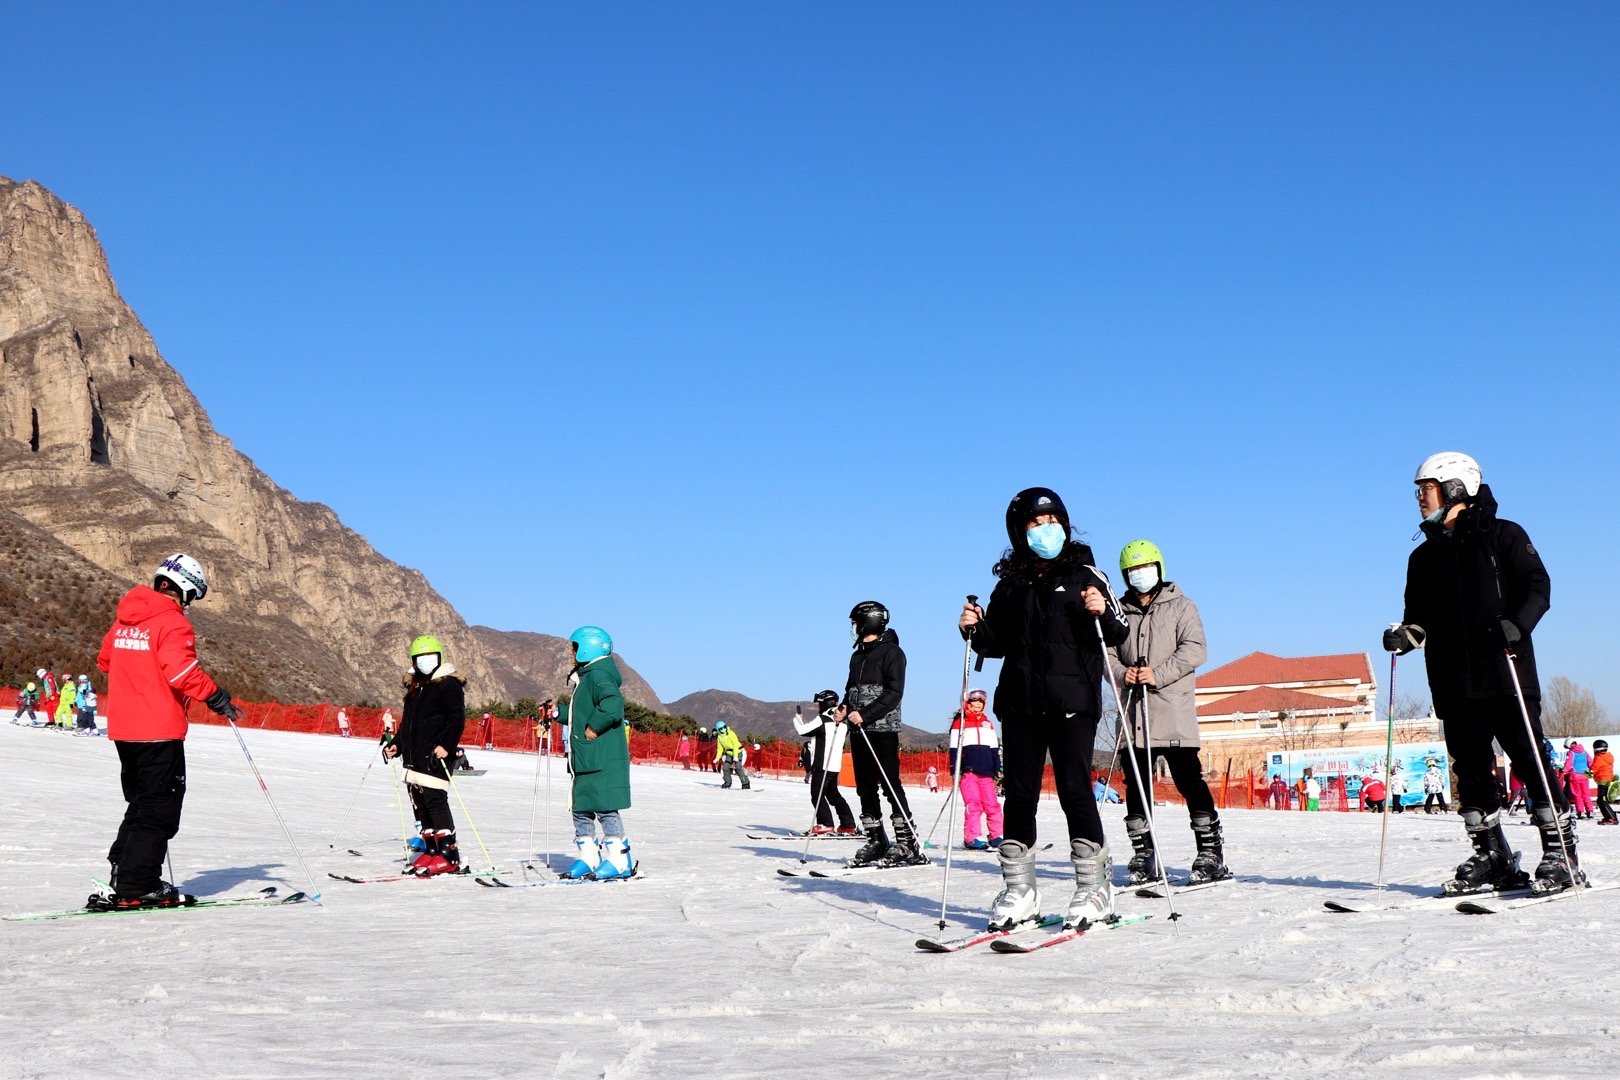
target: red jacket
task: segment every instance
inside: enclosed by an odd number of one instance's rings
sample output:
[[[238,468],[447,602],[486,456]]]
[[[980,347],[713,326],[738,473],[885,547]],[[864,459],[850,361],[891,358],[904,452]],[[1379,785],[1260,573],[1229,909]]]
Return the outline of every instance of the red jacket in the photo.
[[[106,702],[109,739],[138,742],[184,739],[189,727],[183,704],[186,697],[204,701],[219,689],[199,665],[195,654],[195,633],[178,600],[140,584],[129,591],[118,604],[115,622],[106,634],[98,658],[98,667],[109,675]]]

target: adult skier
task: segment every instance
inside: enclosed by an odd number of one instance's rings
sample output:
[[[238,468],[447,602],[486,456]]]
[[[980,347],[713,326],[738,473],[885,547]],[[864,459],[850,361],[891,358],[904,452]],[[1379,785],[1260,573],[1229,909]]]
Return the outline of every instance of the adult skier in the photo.
[[[1017,493],[1005,512],[1010,547],[992,569],[998,580],[986,609],[968,602],[959,619],[959,629],[982,657],[1004,658],[993,706],[1002,728],[1006,838],[998,853],[1005,886],[993,901],[989,928],[1009,928],[1038,918],[1041,906],[1033,869],[1037,805],[1046,758],[1050,752],[1060,803],[1066,816],[1076,887],[1065,913],[1065,925],[1074,927],[1111,918],[1114,910],[1110,857],[1090,780],[1105,668],[1104,645],[1118,647],[1130,630],[1105,574],[1098,570],[1090,546],[1073,538],[1069,515],[1057,493],[1036,486]]]
[[[423,635],[413,639],[409,648],[410,669],[399,726],[394,741],[384,744],[384,756],[402,758],[407,792],[418,822],[423,849],[406,872],[419,878],[461,872],[455,825],[449,803],[451,760],[462,735],[465,722],[464,681],[446,659],[445,648],[435,636]]]
[[[1534,873],[1537,891],[1558,891],[1584,882],[1577,859],[1575,826],[1561,792],[1544,784],[1545,764],[1536,759],[1541,742],[1540,695],[1532,633],[1550,605],[1550,577],[1523,527],[1497,516],[1498,504],[1476,461],[1463,453],[1441,452],[1424,460],[1414,478],[1424,540],[1409,556],[1402,622],[1383,633],[1384,648],[1401,655],[1422,646],[1435,713],[1441,719],[1449,757],[1457,775],[1460,813],[1475,852],[1443,887],[1448,893],[1521,886],[1527,881],[1500,825],[1492,739],[1504,749],[1526,788],[1544,854]]]
[[[202,701],[209,709],[233,722],[239,715],[228,694],[200,667],[195,649],[195,634],[185,612],[190,603],[206,596],[208,585],[202,566],[191,556],[178,552],[167,557],[155,570],[152,586],[136,585],[119,601],[114,622],[106,634],[98,655],[98,668],[107,673],[108,735],[119,753],[121,786],[128,806],[110,852],[112,895],[92,894],[86,906],[99,910],[179,906],[195,900],[159,877],[169,841],[179,831],[186,779],[184,744],[189,725],[184,706],[187,699]]]
[[[1222,826],[1200,762],[1200,734],[1196,711],[1194,670],[1208,659],[1205,633],[1197,606],[1166,574],[1163,552],[1151,540],[1137,539],[1123,547],[1119,563],[1127,588],[1121,604],[1130,632],[1114,651],[1121,663],[1128,727],[1138,767],[1122,769],[1126,788],[1126,828],[1133,851],[1128,870],[1131,885],[1159,880],[1160,869],[1147,817],[1154,761],[1163,760],[1188,808],[1196,849],[1189,876],[1192,882],[1218,881],[1232,876],[1224,862]],[[1150,785],[1147,794],[1139,788],[1138,775]]]
[[[982,689],[970,689],[962,709],[953,720],[948,736],[948,768],[953,776],[958,772],[957,755],[961,754],[960,785],[964,814],[964,847],[973,850],[999,849],[1004,840],[1004,819],[996,788],[996,778],[1001,770],[1000,745],[995,727],[985,712],[987,696]]]
[[[747,790],[751,787],[750,778],[743,764],[746,758],[746,751],[737,735],[724,720],[715,723],[715,751],[714,759],[722,776],[722,789],[731,789],[734,775],[740,780],[742,789]]]
[[[564,876],[604,880],[630,877],[636,872],[620,811],[631,806],[629,744],[621,689],[622,677],[612,657],[612,639],[602,628],[587,626],[578,628],[569,638],[575,662],[569,677],[569,768],[573,777],[571,807],[575,833],[576,858]],[[595,835],[599,824],[602,836]]]
[[[1599,739],[1593,742],[1592,777],[1597,789],[1597,806],[1602,816],[1599,825],[1614,825],[1620,822],[1611,806],[1615,793],[1613,789],[1615,777],[1614,759],[1606,740]]]
[[[857,831],[851,809],[839,789],[839,775],[842,765],[847,729],[838,717],[839,695],[831,690],[822,690],[813,697],[818,713],[808,719],[797,713],[794,719],[795,729],[800,736],[809,738],[807,746],[810,756],[810,795],[814,808],[814,823],[811,831],[817,833],[834,833],[834,813],[837,820],[836,832],[841,835],[856,835]]]
[[[914,828],[910,806],[899,778],[899,735],[905,679],[906,659],[896,632],[889,628],[890,611],[877,601],[863,601],[850,610],[851,635],[854,641],[840,717],[857,730],[850,737],[862,828],[868,840],[847,863],[851,868],[878,863],[888,866],[927,864]],[[880,789],[888,802],[896,839],[891,846],[881,818]]]

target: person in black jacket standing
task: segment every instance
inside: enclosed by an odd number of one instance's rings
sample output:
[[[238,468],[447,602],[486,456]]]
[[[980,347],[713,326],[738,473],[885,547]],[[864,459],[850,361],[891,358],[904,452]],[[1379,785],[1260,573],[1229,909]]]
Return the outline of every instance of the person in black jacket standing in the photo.
[[[1497,517],[1497,503],[1473,457],[1445,451],[1425,459],[1414,477],[1425,539],[1409,556],[1402,623],[1384,633],[1384,648],[1400,655],[1422,646],[1433,702],[1457,776],[1461,815],[1475,852],[1442,888],[1452,894],[1527,884],[1499,822],[1500,796],[1494,770],[1492,739],[1501,745],[1526,786],[1543,849],[1534,888],[1554,892],[1584,881],[1577,865],[1575,829],[1561,791],[1555,786],[1548,793],[1537,750],[1544,738],[1540,722],[1540,697],[1532,633],[1550,606],[1550,579],[1539,555],[1522,526]]]
[[[1105,671],[1103,645],[1118,646],[1127,638],[1128,626],[1106,575],[1097,570],[1090,546],[1072,539],[1069,514],[1055,491],[1038,487],[1018,492],[1005,513],[1010,548],[992,570],[999,580],[985,610],[969,601],[959,618],[959,628],[981,657],[1004,658],[993,707],[1002,726],[1006,834],[998,855],[1005,885],[993,902],[989,928],[1009,928],[1039,918],[1040,902],[1033,871],[1037,805],[1047,754],[1051,755],[1060,803],[1067,819],[1076,888],[1064,918],[1071,928],[1113,916],[1111,861],[1091,785],[1092,758],[1101,711],[1101,686]]]
[[[462,736],[465,719],[464,682],[444,657],[443,645],[433,636],[420,636],[410,646],[411,667],[406,688],[402,717],[395,739],[383,747],[386,757],[402,757],[407,790],[419,824],[424,849],[406,873],[423,877],[460,872],[459,852],[449,798],[451,760]]]
[[[888,627],[889,611],[877,601],[863,601],[850,611],[851,633],[855,640],[843,702],[836,717],[857,730],[849,736],[862,824],[868,840],[848,862],[851,867],[880,863],[891,866],[927,864],[913,826],[909,804],[899,780],[899,736],[907,660],[895,632]],[[891,847],[883,826],[879,796],[880,785],[888,800],[896,839]]]

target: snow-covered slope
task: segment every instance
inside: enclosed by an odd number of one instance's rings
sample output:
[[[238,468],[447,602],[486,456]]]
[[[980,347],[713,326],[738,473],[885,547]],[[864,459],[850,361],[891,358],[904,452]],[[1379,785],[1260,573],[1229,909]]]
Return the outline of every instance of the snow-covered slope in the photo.
[[[360,786],[373,747],[364,741],[249,731],[243,733],[324,892],[325,905],[0,923],[3,1076],[707,1076],[1317,1076],[1610,1076],[1619,999],[1609,974],[1620,892],[1601,893],[1503,915],[1323,913],[1322,900],[1360,898],[1375,871],[1378,820],[1370,815],[1228,812],[1228,856],[1243,881],[1179,899],[1183,919],[1168,923],[1163,902],[1123,898],[1120,909],[1154,913],[1150,922],[1030,956],[918,954],[913,939],[935,932],[942,876],[936,867],[861,880],[782,879],[774,868],[797,865],[798,843],[745,838],[745,826],[802,826],[809,814],[804,784],[764,780],[751,792],[719,790],[714,775],[638,767],[628,827],[646,878],[626,884],[494,891],[462,878],[356,885],[329,880],[326,872],[384,872],[399,842],[399,812],[382,764]],[[0,724],[0,915],[82,904],[122,811],[112,745]],[[189,795],[173,868],[187,890],[209,894],[269,885],[307,887],[229,729],[195,728],[188,743]],[[488,773],[459,783],[462,850],[475,862],[481,839],[502,865],[568,841],[565,776],[537,777],[533,758],[472,752]],[[1410,815],[1391,821],[1393,894],[1416,894],[1466,853],[1457,818]],[[951,933],[977,927],[998,884],[992,856],[966,855],[952,869]],[[1613,877],[1620,830],[1584,827],[1582,855],[1593,876]],[[1161,823],[1172,867],[1184,870],[1193,846],[1181,807],[1165,807]],[[1062,842],[1041,860],[1054,904],[1065,896]],[[1042,804],[1042,840],[1062,836],[1057,804]],[[915,807],[926,828],[944,799],[915,792]],[[1536,846],[1521,817],[1508,827],[1516,847]],[[1117,806],[1107,808],[1110,835],[1124,844]],[[831,862],[836,843],[812,849],[811,860]],[[543,811],[528,845],[535,790]]]

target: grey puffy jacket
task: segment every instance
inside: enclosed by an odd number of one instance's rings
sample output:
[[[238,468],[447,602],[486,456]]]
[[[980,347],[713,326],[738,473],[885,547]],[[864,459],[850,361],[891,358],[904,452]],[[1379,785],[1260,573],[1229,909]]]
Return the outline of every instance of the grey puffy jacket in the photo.
[[[1166,582],[1146,609],[1129,590],[1121,602],[1129,628],[1126,640],[1113,650],[1123,668],[1143,662],[1152,669],[1156,683],[1142,696],[1123,686],[1123,671],[1119,677],[1125,695],[1133,745],[1145,744],[1144,714],[1154,747],[1200,747],[1196,709],[1194,672],[1207,658],[1205,634],[1197,606],[1172,582]]]

